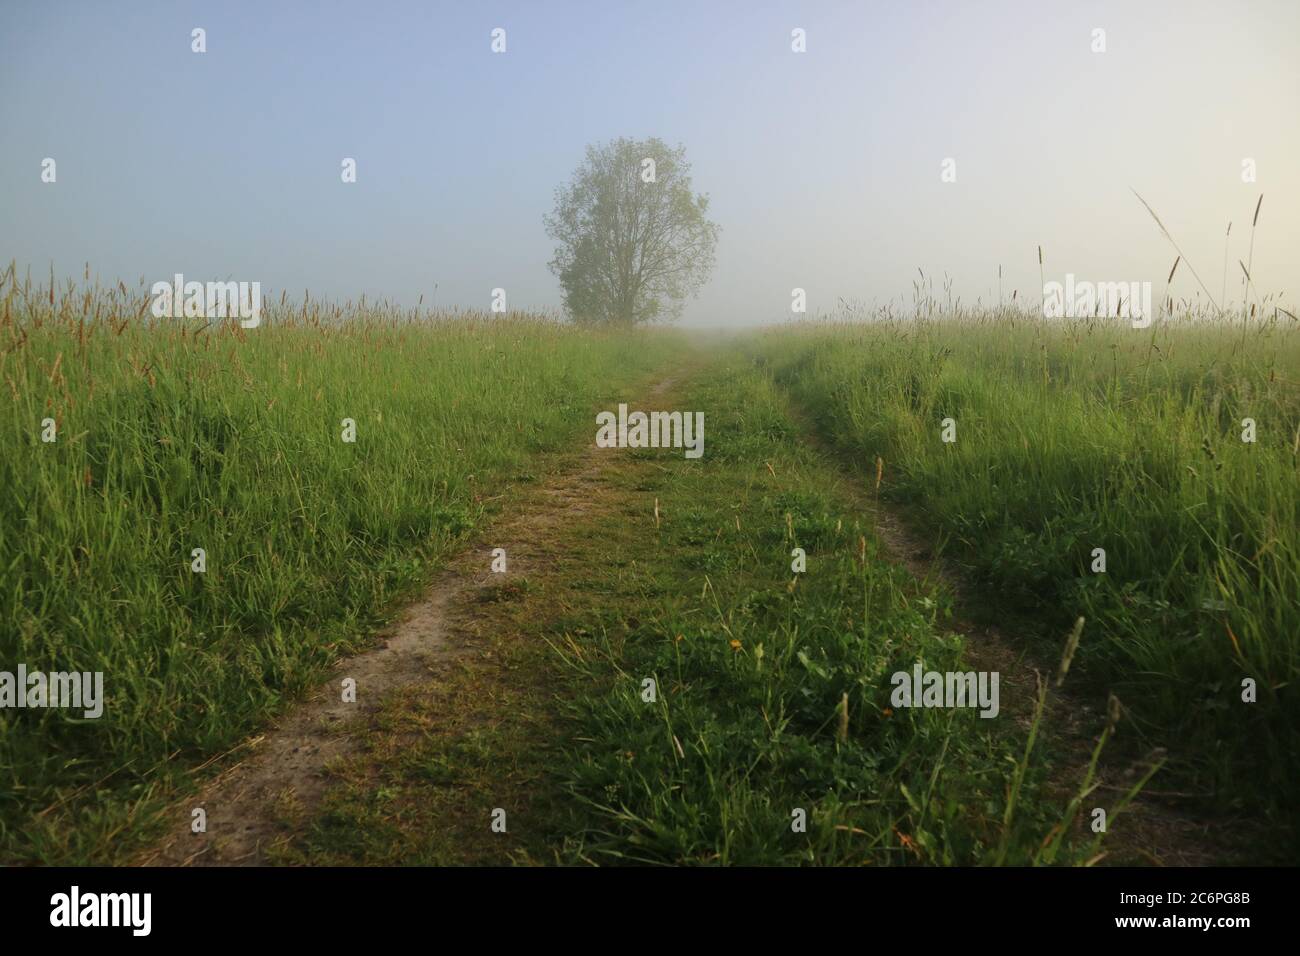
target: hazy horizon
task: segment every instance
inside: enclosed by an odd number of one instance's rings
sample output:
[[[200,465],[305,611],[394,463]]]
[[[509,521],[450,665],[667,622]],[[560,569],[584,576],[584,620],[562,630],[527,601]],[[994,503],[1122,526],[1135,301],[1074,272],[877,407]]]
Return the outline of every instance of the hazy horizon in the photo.
[[[684,326],[731,327],[789,319],[791,289],[805,288],[810,315],[844,301],[908,304],[919,267],[940,291],[946,272],[963,304],[996,302],[1000,264],[1003,298],[1038,299],[1037,246],[1043,246],[1046,280],[1151,281],[1159,294],[1176,254],[1131,190],[1149,201],[1187,257],[1173,283],[1176,299],[1199,293],[1189,263],[1217,298],[1224,283],[1224,230],[1232,222],[1226,297],[1239,305],[1255,201],[1265,195],[1252,254],[1255,290],[1292,297],[1300,283],[1299,61],[1293,51],[1300,10],[1294,3],[1108,3],[1045,11],[1030,3],[920,3],[906,7],[777,3],[611,9],[595,3],[264,7],[254,4],[73,3],[57,7],[21,1],[0,8],[0,222],[0,260],[76,278],[86,266],[105,281],[232,278],[324,297],[487,309],[493,287],[506,288],[510,309],[558,310],[562,303],[542,219],[591,142],[652,135],[685,146],[697,191],[707,193],[721,230],[715,272],[683,314]],[[191,52],[191,29],[206,29],[207,53]],[[343,159],[357,160],[357,183],[341,182]],[[57,161],[57,182],[41,182],[44,158]],[[506,30],[506,53],[491,52],[493,29]],[[806,30],[806,53],[791,51],[793,29]],[[956,160],[956,182],[940,181],[945,159]],[[1105,29],[1106,52],[1093,53],[1094,28]],[[1255,163],[1256,182],[1242,182],[1244,160]]]

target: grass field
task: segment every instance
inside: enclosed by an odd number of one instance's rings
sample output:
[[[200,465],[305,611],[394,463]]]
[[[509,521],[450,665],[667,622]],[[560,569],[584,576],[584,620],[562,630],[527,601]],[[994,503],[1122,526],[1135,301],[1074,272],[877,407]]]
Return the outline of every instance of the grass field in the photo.
[[[432,323],[384,306],[333,307],[305,305],[270,312],[255,331],[196,320],[144,324],[147,299],[122,289],[33,289],[10,271],[0,293],[0,400],[6,407],[0,418],[0,658],[6,670],[103,671],[108,701],[103,718],[89,722],[56,709],[0,710],[0,858],[95,858],[176,775],[229,747],[286,700],[319,683],[331,661],[365,644],[376,623],[476,525],[507,482],[526,478],[535,453],[586,436],[589,406],[664,359],[673,337],[608,337],[525,316],[451,316]],[[56,442],[41,442],[42,420],[57,422]],[[206,573],[191,571],[195,547],[206,551]],[[344,418],[355,421],[356,443],[342,441]]]
[[[664,407],[704,411],[709,435],[698,462],[673,449],[602,449],[580,494],[583,509],[517,533],[537,540],[544,556],[465,609],[484,650],[439,677],[437,693],[393,695],[367,730],[365,751],[329,771],[334,785],[323,804],[290,815],[280,862],[1011,863],[1079,863],[1128,852],[1086,826],[1093,805],[1123,812],[1129,790],[1096,791],[1092,747],[1118,729],[1106,695],[1123,701],[1119,735],[1133,753],[1169,749],[1162,785],[1192,791],[1204,812],[1265,820],[1274,853],[1295,845],[1300,599],[1300,343],[1294,323],[1164,322],[1145,332],[1102,320],[1046,322],[1007,312],[873,323],[819,322],[694,343],[679,333],[597,334],[529,316],[435,315],[383,305],[279,304],[255,330],[197,320],[149,321],[143,293],[82,287],[36,288],[9,270],[0,289],[0,575],[0,669],[104,671],[108,703],[98,721],[54,709],[0,710],[0,861],[97,862],[126,860],[161,832],[161,809],[199,788],[227,751],[319,684],[443,567],[514,511],[530,514],[528,488],[563,478],[562,458],[593,440],[595,415],[665,380]],[[1006,666],[1003,720],[985,720],[969,709],[889,707],[890,675],[920,662],[938,671]],[[964,606],[944,580],[918,580],[883,543],[875,515],[890,508],[977,584],[979,607]],[[1068,684],[1097,702],[1080,758],[1070,747],[1054,689],[1040,708],[1033,667],[1055,662],[1076,618],[1086,619]],[[1007,622],[1027,657],[991,658],[961,619],[976,614]],[[487,807],[525,807],[506,841],[477,824]],[[807,571],[792,571],[792,548],[807,550]],[[1256,681],[1257,701],[1242,702],[1242,679]],[[1256,441],[1242,442],[1242,418],[1255,420]]]
[[[1106,319],[1048,322],[1010,313],[960,316],[925,322],[831,323],[772,333],[756,348],[776,377],[814,414],[826,434],[870,470],[878,457],[889,477],[883,491],[994,595],[993,612],[1029,611],[1052,641],[1079,615],[1089,621],[1079,652],[1080,667],[1121,697],[1143,734],[1156,743],[1176,741],[1193,789],[1216,792],[1226,805],[1291,814],[1300,801],[1295,770],[1300,747],[1300,535],[1300,330],[1293,319],[1228,325],[1185,319],[1140,330]],[[1250,677],[1257,686],[1257,702],[1242,703],[1242,680]],[[941,422],[952,418],[956,441],[943,443]],[[1105,572],[1094,571],[1096,547],[1105,550]],[[1254,442],[1243,441],[1245,418],[1254,420]]]

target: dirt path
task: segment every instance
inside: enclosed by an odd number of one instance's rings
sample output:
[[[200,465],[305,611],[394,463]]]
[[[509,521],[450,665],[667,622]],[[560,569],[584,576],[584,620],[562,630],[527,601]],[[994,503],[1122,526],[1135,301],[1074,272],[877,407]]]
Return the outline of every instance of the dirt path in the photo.
[[[235,751],[247,754],[210,781],[199,795],[178,808],[170,835],[138,860],[141,865],[261,865],[268,862],[268,854],[294,837],[293,820],[311,816],[332,784],[329,769],[361,753],[385,701],[410,690],[439,694],[435,677],[480,651],[472,635],[477,606],[554,557],[549,547],[555,527],[585,514],[611,458],[594,445],[595,424],[590,445],[562,462],[558,473],[521,495],[521,508],[498,518],[472,545],[452,559],[423,597],[408,608],[376,648],[338,662],[336,675],[259,735],[243,742]],[[676,378],[666,378],[639,396],[641,407],[651,404],[675,385]],[[491,572],[494,548],[505,549],[508,571],[504,575]],[[193,809],[206,812],[206,832],[192,833]],[[355,702],[344,702],[343,680],[355,680]]]
[[[177,806],[170,836],[138,862],[165,865],[257,865],[272,862],[545,861],[551,848],[543,842],[520,849],[487,835],[486,812],[497,803],[509,804],[522,833],[541,819],[528,808],[529,792],[544,775],[548,727],[536,720],[548,688],[538,688],[537,658],[521,657],[518,614],[537,615],[538,594],[560,614],[575,575],[592,554],[558,552],[570,525],[595,513],[617,521],[621,512],[642,506],[617,486],[618,470],[636,471],[625,456],[606,455],[592,443],[561,458],[557,469],[537,486],[529,487],[445,569],[374,649],[340,662],[333,677],[266,731],[236,748],[243,756],[210,781],[200,795]],[[955,597],[959,613],[950,626],[964,636],[972,666],[1001,673],[1007,714],[1027,728],[1036,694],[1036,670],[1052,677],[1057,663],[1031,643],[960,612],[972,606],[970,586],[895,514],[875,501],[857,469],[839,466],[844,501],[870,517],[886,553],[919,580],[937,580]],[[1110,863],[1165,865],[1241,864],[1238,826],[1211,822],[1185,810],[1177,800],[1148,793],[1120,817],[1105,845]],[[1080,782],[1104,717],[1105,703],[1072,690],[1051,692],[1042,741],[1057,756],[1052,788],[1062,807]],[[1141,768],[1141,760],[1113,758],[1103,763],[1098,789],[1085,806],[1112,806]],[[348,831],[384,830],[396,819],[399,836],[379,838],[360,851],[346,843]],[[313,823],[341,809],[342,822],[325,842],[305,836]],[[669,400],[677,379],[666,379],[637,397],[641,408]],[[392,806],[359,824],[347,813],[382,803],[384,791],[400,794]],[[796,414],[802,438],[828,459],[838,458]],[[490,571],[493,548],[505,548],[510,570],[502,575]],[[472,753],[476,732],[497,733],[481,760]],[[356,704],[343,702],[340,683],[347,677],[356,680]],[[191,810],[206,810],[206,833],[191,833]],[[532,587],[533,599],[516,602],[517,589]],[[439,834],[426,845],[415,845],[431,829]],[[465,760],[455,756],[463,746],[472,752]],[[1160,776],[1149,787],[1161,791]]]

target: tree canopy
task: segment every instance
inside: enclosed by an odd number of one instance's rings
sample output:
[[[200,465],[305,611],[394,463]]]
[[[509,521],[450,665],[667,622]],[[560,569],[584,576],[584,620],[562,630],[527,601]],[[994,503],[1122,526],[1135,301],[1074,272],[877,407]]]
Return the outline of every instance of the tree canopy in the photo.
[[[604,144],[588,146],[585,159],[568,184],[557,189],[555,211],[545,219],[548,234],[558,243],[550,267],[560,280],[566,309],[575,321],[593,324],[632,325],[678,317],[686,299],[696,293],[711,272],[719,227],[707,219],[708,196],[694,193],[684,147],[671,148],[657,138],[638,140],[622,138]]]

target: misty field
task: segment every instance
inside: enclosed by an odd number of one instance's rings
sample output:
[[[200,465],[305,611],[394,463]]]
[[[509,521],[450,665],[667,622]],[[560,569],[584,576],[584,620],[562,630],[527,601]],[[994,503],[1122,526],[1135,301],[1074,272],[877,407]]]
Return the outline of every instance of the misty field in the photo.
[[[773,333],[757,348],[775,377],[813,412],[825,434],[870,468],[878,456],[889,475],[883,492],[955,557],[1001,611],[1031,611],[1052,642],[1080,615],[1088,619],[1078,664],[1118,695],[1150,740],[1179,741],[1201,789],[1218,791],[1238,805],[1292,812],[1300,802],[1295,771],[1300,750],[1300,705],[1294,689],[1300,665],[1300,330],[1291,318],[1246,325],[1188,318],[1140,330],[1107,318],[1046,322],[1022,315],[975,314],[934,321],[811,325],[805,331]],[[1243,679],[1255,682],[1256,702],[1242,704]],[[956,441],[940,442],[942,420],[952,419]]]
[[[541,556],[466,607],[491,652],[444,676],[442,698],[394,695],[382,703],[363,752],[331,771],[330,796],[287,822],[275,862],[1054,863],[1142,860],[1141,833],[1116,849],[1087,823],[1094,803],[1121,817],[1146,774],[1097,790],[1101,751],[1150,767],[1157,787],[1191,793],[1198,813],[1262,819],[1278,853],[1292,847],[1300,718],[1294,687],[1300,662],[1300,342],[1294,322],[1165,321],[1146,331],[1104,319],[1048,322],[1008,311],[910,320],[808,322],[745,335],[694,339],[678,332],[591,332],[533,316],[437,315],[380,304],[285,303],[267,308],[261,325],[147,318],[148,296],[122,288],[35,286],[8,270],[0,287],[0,575],[0,670],[103,671],[107,698],[99,720],[58,709],[0,709],[0,860],[28,862],[124,862],[165,830],[165,812],[201,789],[229,752],[322,683],[480,534],[529,504],[529,487],[563,491],[566,513],[522,530]],[[592,444],[597,412],[643,396],[704,413],[709,435],[699,462],[671,449],[604,449],[572,488],[564,485],[563,455]],[[924,667],[1004,666],[1005,720],[983,720],[972,710],[891,708],[890,674]],[[891,509],[971,586],[909,571],[880,536],[878,516]],[[1068,688],[1095,704],[1073,756],[1054,720],[1070,700],[1046,689],[1078,617]],[[963,620],[1002,621],[1014,652],[997,659]],[[477,823],[514,796],[521,808],[506,843]],[[808,569],[791,572],[793,548],[806,552]]]
[[[148,295],[113,289],[34,288],[9,270],[3,288],[0,370],[6,411],[0,418],[0,570],[0,657],[6,670],[103,671],[107,676],[105,715],[91,722],[57,709],[0,710],[0,856],[97,856],[112,832],[130,824],[132,812],[176,769],[227,748],[284,700],[319,682],[330,662],[364,644],[382,614],[478,522],[505,482],[527,478],[533,454],[586,433],[587,408],[661,359],[670,340],[581,333],[542,319],[451,316],[433,324],[384,306],[281,308],[254,331],[196,320],[147,324]],[[75,827],[46,827],[40,813],[68,801],[82,814]],[[204,549],[206,572],[192,571],[195,548]],[[45,419],[55,421],[55,441],[41,441]],[[344,442],[344,418],[355,422],[355,443]]]

